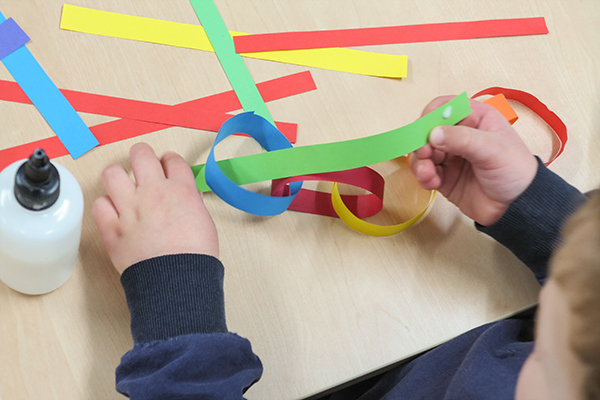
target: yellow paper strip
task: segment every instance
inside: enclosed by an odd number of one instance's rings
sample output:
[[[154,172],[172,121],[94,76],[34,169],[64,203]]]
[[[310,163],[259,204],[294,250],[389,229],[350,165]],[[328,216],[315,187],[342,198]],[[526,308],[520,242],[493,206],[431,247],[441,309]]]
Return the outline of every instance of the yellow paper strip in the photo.
[[[351,228],[357,231],[368,235],[381,237],[394,235],[404,230],[413,225],[423,217],[431,205],[436,195],[437,191],[432,191],[432,193],[428,204],[423,211],[406,222],[395,225],[387,226],[378,225],[367,222],[355,216],[346,206],[343,202],[336,183],[334,183],[332,190],[332,203],[335,210],[341,220]]]
[[[214,51],[202,26],[167,21],[103,11],[64,4],[60,27],[61,29],[112,37],[127,39],[206,51]],[[402,78],[407,76],[407,56],[374,53],[343,48],[329,48],[327,49],[316,49],[247,53],[241,55],[245,57],[325,69],[358,74],[391,78]],[[249,35],[245,33],[229,31],[232,36]]]

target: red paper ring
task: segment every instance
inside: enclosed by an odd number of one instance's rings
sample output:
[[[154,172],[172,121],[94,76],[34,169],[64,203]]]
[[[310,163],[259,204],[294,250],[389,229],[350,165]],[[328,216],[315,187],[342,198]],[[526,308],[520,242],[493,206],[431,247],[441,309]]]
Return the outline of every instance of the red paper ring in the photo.
[[[484,95],[491,95],[493,96],[502,93],[507,99],[517,101],[530,109],[547,123],[559,138],[561,144],[559,150],[545,165],[550,165],[557,157],[561,155],[565,148],[568,139],[567,128],[563,121],[543,103],[537,98],[531,94],[520,90],[497,87],[491,87],[477,93],[472,96],[473,99]]]
[[[271,195],[276,196],[287,196],[289,192],[288,184],[297,181],[327,181],[347,184],[364,189],[371,193],[363,195],[342,195],[344,202],[352,212],[360,218],[365,218],[375,215],[382,209],[385,180],[379,173],[368,167],[364,167],[349,170],[292,177],[273,180]],[[308,213],[325,216],[338,217],[331,202],[331,193],[328,193],[305,189],[301,189],[288,209]]]

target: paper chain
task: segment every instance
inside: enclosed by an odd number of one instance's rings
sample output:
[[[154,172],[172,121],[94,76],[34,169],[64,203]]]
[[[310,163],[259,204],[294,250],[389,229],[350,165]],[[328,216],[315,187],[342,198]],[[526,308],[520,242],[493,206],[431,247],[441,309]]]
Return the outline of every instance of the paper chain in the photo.
[[[427,207],[416,216],[401,224],[390,226],[379,226],[360,220],[378,212],[382,208],[384,180],[378,173],[366,166],[406,154],[425,144],[427,135],[434,125],[458,123],[470,110],[464,94],[453,100],[451,119],[444,117],[445,106],[405,127],[381,134],[357,140],[293,148],[289,140],[295,141],[296,124],[276,123],[279,130],[269,123],[273,121],[245,67],[233,55],[233,41],[217,39],[226,29],[212,0],[190,0],[208,35],[244,109],[258,110],[266,120],[250,112],[233,117],[224,113],[239,108],[239,103],[225,110],[209,104],[216,96],[171,106],[63,90],[62,95],[54,85],[54,94],[46,87],[43,95],[32,89],[32,76],[40,82],[40,70],[45,77],[44,85],[53,85],[25,47],[29,38],[11,18],[0,23],[0,57],[25,93],[12,82],[0,81],[0,100],[34,103],[55,131],[60,131],[56,116],[66,117],[55,110],[47,111],[43,102],[58,93],[68,105],[76,104],[76,110],[124,118],[90,128],[102,140],[92,145],[105,144],[172,126],[182,126],[215,131],[220,127],[206,165],[193,167],[200,190],[207,191],[209,187],[226,202],[245,211],[261,215],[276,215],[288,209],[323,215],[338,216],[353,229],[375,236],[385,236],[397,233],[418,221],[425,213],[435,197],[434,191]],[[455,24],[481,26],[485,33],[462,33],[463,37],[443,36],[438,29],[433,36],[419,37],[415,30],[417,26],[374,28],[380,33],[386,30],[388,39],[390,29],[412,29],[416,36],[404,37],[404,42],[547,33],[543,18],[520,20],[532,24],[518,26],[519,20],[511,20],[484,21],[475,21],[471,23],[429,24],[417,27],[437,26],[447,28]],[[533,95],[512,89],[489,88],[473,96],[504,94],[509,99],[521,102],[542,117],[559,136],[561,146],[548,164],[561,154],[567,141],[566,125]],[[48,148],[51,157],[64,155],[68,146],[75,158],[91,148],[89,142],[74,143],[57,132],[66,145],[52,138],[0,151],[0,169],[16,159],[25,157],[37,146]],[[268,152],[260,154],[215,162],[214,147],[229,135],[245,133],[257,140]],[[108,34],[104,32],[79,29],[73,19],[89,18],[90,13],[111,20],[120,16],[146,27],[167,22],[98,11],[65,5],[60,28]],[[272,179],[272,197],[247,191],[237,185]],[[302,189],[302,180],[327,180],[335,183],[331,194]],[[258,35],[254,36],[233,33],[237,45],[245,51],[257,51]],[[369,194],[357,196],[340,195],[336,182],[346,183],[368,190]],[[337,37],[350,40],[363,30],[350,30]],[[11,65],[11,59],[25,50],[27,59]],[[306,32],[318,41],[328,32]],[[316,88],[312,88],[298,86],[297,93]],[[359,148],[371,153],[361,156],[356,152]],[[395,147],[386,141],[399,137]],[[303,158],[323,162],[302,163]],[[296,93],[277,93],[280,98]],[[128,39],[147,40],[143,35]],[[371,72],[349,71],[358,73],[375,74]],[[394,152],[381,152],[392,147]],[[348,49],[327,49],[335,52]],[[169,23],[182,28],[184,24]],[[514,113],[508,119],[517,120]],[[268,34],[275,37],[286,34]],[[329,157],[333,153],[342,157]]]

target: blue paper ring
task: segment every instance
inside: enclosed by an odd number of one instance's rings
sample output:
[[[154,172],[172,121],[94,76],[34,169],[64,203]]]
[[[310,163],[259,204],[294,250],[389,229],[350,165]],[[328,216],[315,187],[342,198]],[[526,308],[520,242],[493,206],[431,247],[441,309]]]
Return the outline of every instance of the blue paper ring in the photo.
[[[293,147],[286,137],[266,119],[251,112],[246,112],[232,117],[223,124],[218,133],[208,156],[204,171],[207,184],[215,194],[225,202],[238,209],[252,214],[264,216],[271,216],[280,214],[287,210],[296,195],[300,191],[303,182],[297,182],[290,184],[290,196],[284,197],[275,197],[252,192],[237,185],[222,172],[217,163],[214,156],[214,148],[225,138],[236,133],[245,133],[254,139],[267,151],[279,150]]]

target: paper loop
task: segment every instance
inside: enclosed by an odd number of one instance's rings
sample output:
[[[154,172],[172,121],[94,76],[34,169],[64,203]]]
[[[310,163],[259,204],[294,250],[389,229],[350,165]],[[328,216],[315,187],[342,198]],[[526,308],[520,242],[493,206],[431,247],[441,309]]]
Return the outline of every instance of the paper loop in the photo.
[[[276,196],[288,196],[290,191],[288,183],[299,181],[324,181],[344,183],[367,190],[372,193],[361,195],[342,195],[344,201],[352,212],[361,218],[365,218],[375,215],[382,209],[385,180],[379,173],[369,167],[363,167],[344,171],[307,175],[278,179],[273,181],[271,195]],[[301,189],[287,210],[290,210],[337,218],[338,216],[332,205],[330,193]]]
[[[279,179],[284,181],[274,183],[273,192],[280,195],[285,194],[285,184],[309,175],[309,179],[335,179],[335,172],[341,173],[351,169],[360,169],[365,166],[399,157],[424,145],[431,130],[434,126],[456,124],[469,115],[471,111],[467,96],[463,93],[444,106],[434,110],[411,124],[382,134],[361,139],[318,145],[292,148],[291,144],[282,142],[282,135],[263,118],[250,113],[241,114],[233,117],[223,125],[210,152],[206,165],[194,167],[197,186],[202,191],[205,184],[227,203],[241,210],[258,215],[276,215],[281,213],[292,204],[301,187],[295,183],[290,184],[290,197],[270,197],[248,191],[236,185],[247,183]],[[214,147],[227,136],[236,132],[244,132],[256,139],[268,152],[221,161],[217,164],[214,158]],[[382,227],[362,221],[357,217],[344,205],[335,182],[332,206],[337,214],[353,228],[375,236],[388,236],[399,232],[412,225],[422,217],[428,208],[407,222],[391,227]],[[279,143],[269,143],[269,139],[279,140]],[[277,148],[282,150],[270,151]]]
[[[441,107],[405,126],[386,132],[358,139],[290,148],[218,161],[221,170],[239,185],[295,176],[347,170],[375,164],[393,159],[407,154],[425,145],[431,130],[438,125],[455,125],[471,113],[468,97],[463,93]],[[196,175],[196,182],[199,190],[203,192],[209,190],[204,181],[202,165],[192,167]],[[448,119],[442,116],[448,106],[452,106],[452,114]]]
[[[423,217],[431,205],[436,195],[437,191],[432,191],[430,199],[424,210],[414,217],[407,221],[396,225],[386,226],[373,224],[361,219],[352,213],[344,203],[340,194],[336,183],[335,182],[332,189],[331,198],[332,204],[340,219],[351,228],[359,232],[372,236],[382,237],[396,234],[404,230],[413,225]]]
[[[209,154],[205,167],[205,178],[207,184],[217,196],[232,206],[243,211],[257,215],[271,216],[283,213],[289,206],[302,186],[302,182],[295,182],[290,185],[290,195],[286,197],[274,197],[252,192],[239,186],[232,181],[221,171],[214,157],[214,148],[225,138],[236,133],[245,133],[257,141],[265,150],[270,151],[291,148],[291,143],[266,119],[251,112],[247,112],[233,117],[224,123],[219,131]]]
[[[531,94],[520,90],[497,87],[491,87],[477,93],[472,96],[473,99],[484,95],[491,95],[493,96],[502,93],[507,99],[517,101],[530,109],[547,123],[557,136],[561,144],[559,149],[557,152],[545,165],[550,165],[557,157],[561,155],[565,148],[568,139],[567,128],[563,121],[543,103],[537,98]]]

